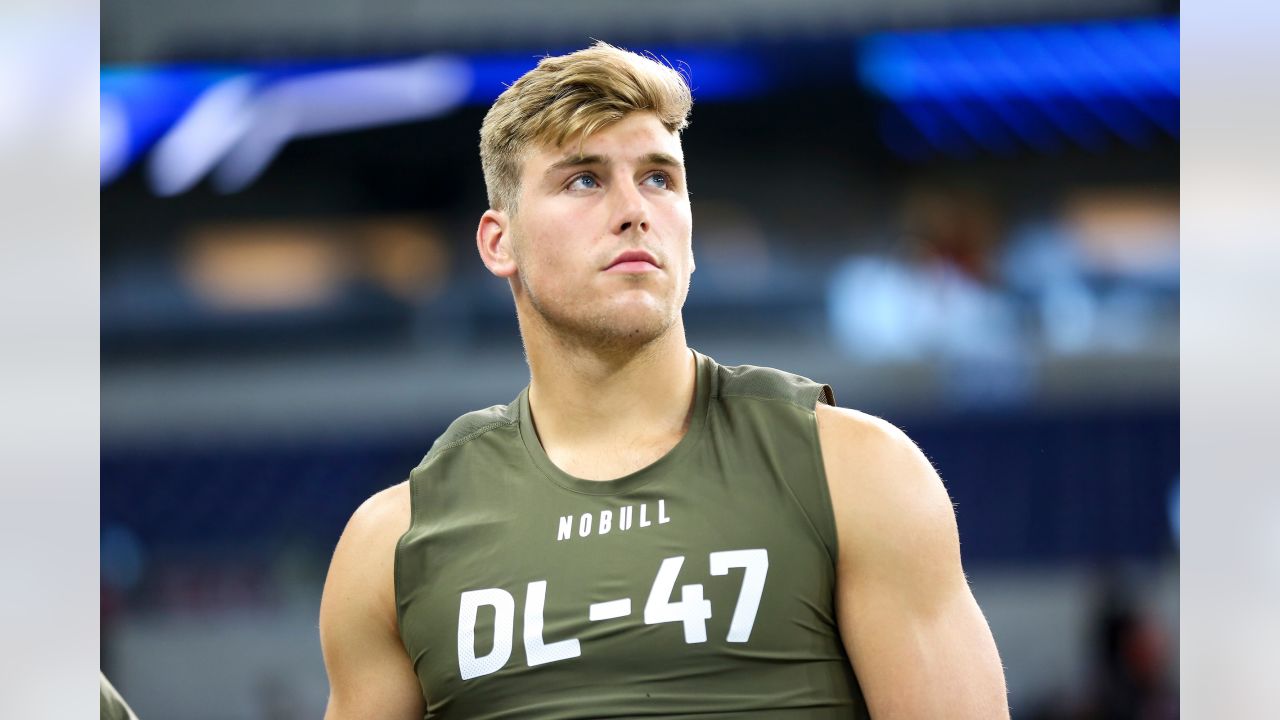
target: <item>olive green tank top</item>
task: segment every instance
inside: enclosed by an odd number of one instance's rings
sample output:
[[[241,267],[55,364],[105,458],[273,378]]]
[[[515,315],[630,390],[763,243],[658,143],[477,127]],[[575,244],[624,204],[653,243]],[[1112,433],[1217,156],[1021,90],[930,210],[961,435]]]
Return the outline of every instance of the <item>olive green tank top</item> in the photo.
[[[395,579],[400,633],[422,687],[429,718],[615,718],[638,717],[864,718],[868,710],[838,634],[834,606],[836,531],[817,437],[814,404],[833,401],[830,388],[782,371],[752,366],[723,366],[698,353],[694,408],[687,433],[664,457],[629,475],[609,482],[573,478],[551,462],[539,442],[529,411],[527,388],[512,403],[463,415],[449,427],[410,476],[412,522],[397,545]]]

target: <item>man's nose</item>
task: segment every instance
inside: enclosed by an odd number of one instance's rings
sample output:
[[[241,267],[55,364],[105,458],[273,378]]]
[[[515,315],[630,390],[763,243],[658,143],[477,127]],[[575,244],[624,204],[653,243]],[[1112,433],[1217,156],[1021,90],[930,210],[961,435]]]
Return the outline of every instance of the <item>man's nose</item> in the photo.
[[[620,235],[629,231],[644,233],[649,232],[648,205],[637,187],[629,183],[614,186],[617,188],[616,213],[612,224],[616,234]]]

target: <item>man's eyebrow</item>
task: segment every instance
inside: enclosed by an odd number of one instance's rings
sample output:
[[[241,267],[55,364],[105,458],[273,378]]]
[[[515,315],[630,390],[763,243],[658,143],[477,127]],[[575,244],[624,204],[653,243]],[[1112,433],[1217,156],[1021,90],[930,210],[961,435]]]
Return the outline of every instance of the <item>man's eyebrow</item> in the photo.
[[[606,167],[612,164],[608,158],[600,155],[581,155],[575,154],[563,158],[551,164],[545,172],[543,176],[551,176],[568,169],[597,165]],[[639,159],[641,165],[660,165],[683,169],[683,163],[672,155],[662,152],[647,153]]]
[[[641,164],[650,165],[664,165],[676,168],[683,169],[683,163],[676,158],[666,153],[660,152],[656,152],[647,154],[641,158]]]
[[[544,176],[549,176],[567,169],[595,165],[610,165],[609,161],[601,155],[581,155],[575,154],[563,158],[550,165],[544,173]]]

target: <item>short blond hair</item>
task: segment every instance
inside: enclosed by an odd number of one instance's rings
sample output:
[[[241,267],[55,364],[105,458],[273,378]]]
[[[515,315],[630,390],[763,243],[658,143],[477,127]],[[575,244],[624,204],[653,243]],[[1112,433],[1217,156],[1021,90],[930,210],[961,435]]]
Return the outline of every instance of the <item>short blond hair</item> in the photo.
[[[493,209],[514,212],[519,193],[522,164],[527,151],[537,145],[563,146],[569,139],[581,140],[637,111],[653,112],[667,130],[676,134],[688,126],[692,97],[685,77],[663,62],[597,41],[593,46],[565,55],[545,58],[497,97],[481,125],[480,153],[489,202]]]

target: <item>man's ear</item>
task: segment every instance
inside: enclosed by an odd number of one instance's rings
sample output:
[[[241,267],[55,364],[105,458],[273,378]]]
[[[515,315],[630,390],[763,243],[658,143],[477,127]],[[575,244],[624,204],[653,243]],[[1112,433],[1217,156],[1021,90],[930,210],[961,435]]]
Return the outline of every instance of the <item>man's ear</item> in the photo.
[[[505,212],[489,209],[482,216],[479,222],[476,240],[478,250],[483,262],[490,272],[499,277],[509,278],[515,275],[517,268],[511,245],[510,220]]]

